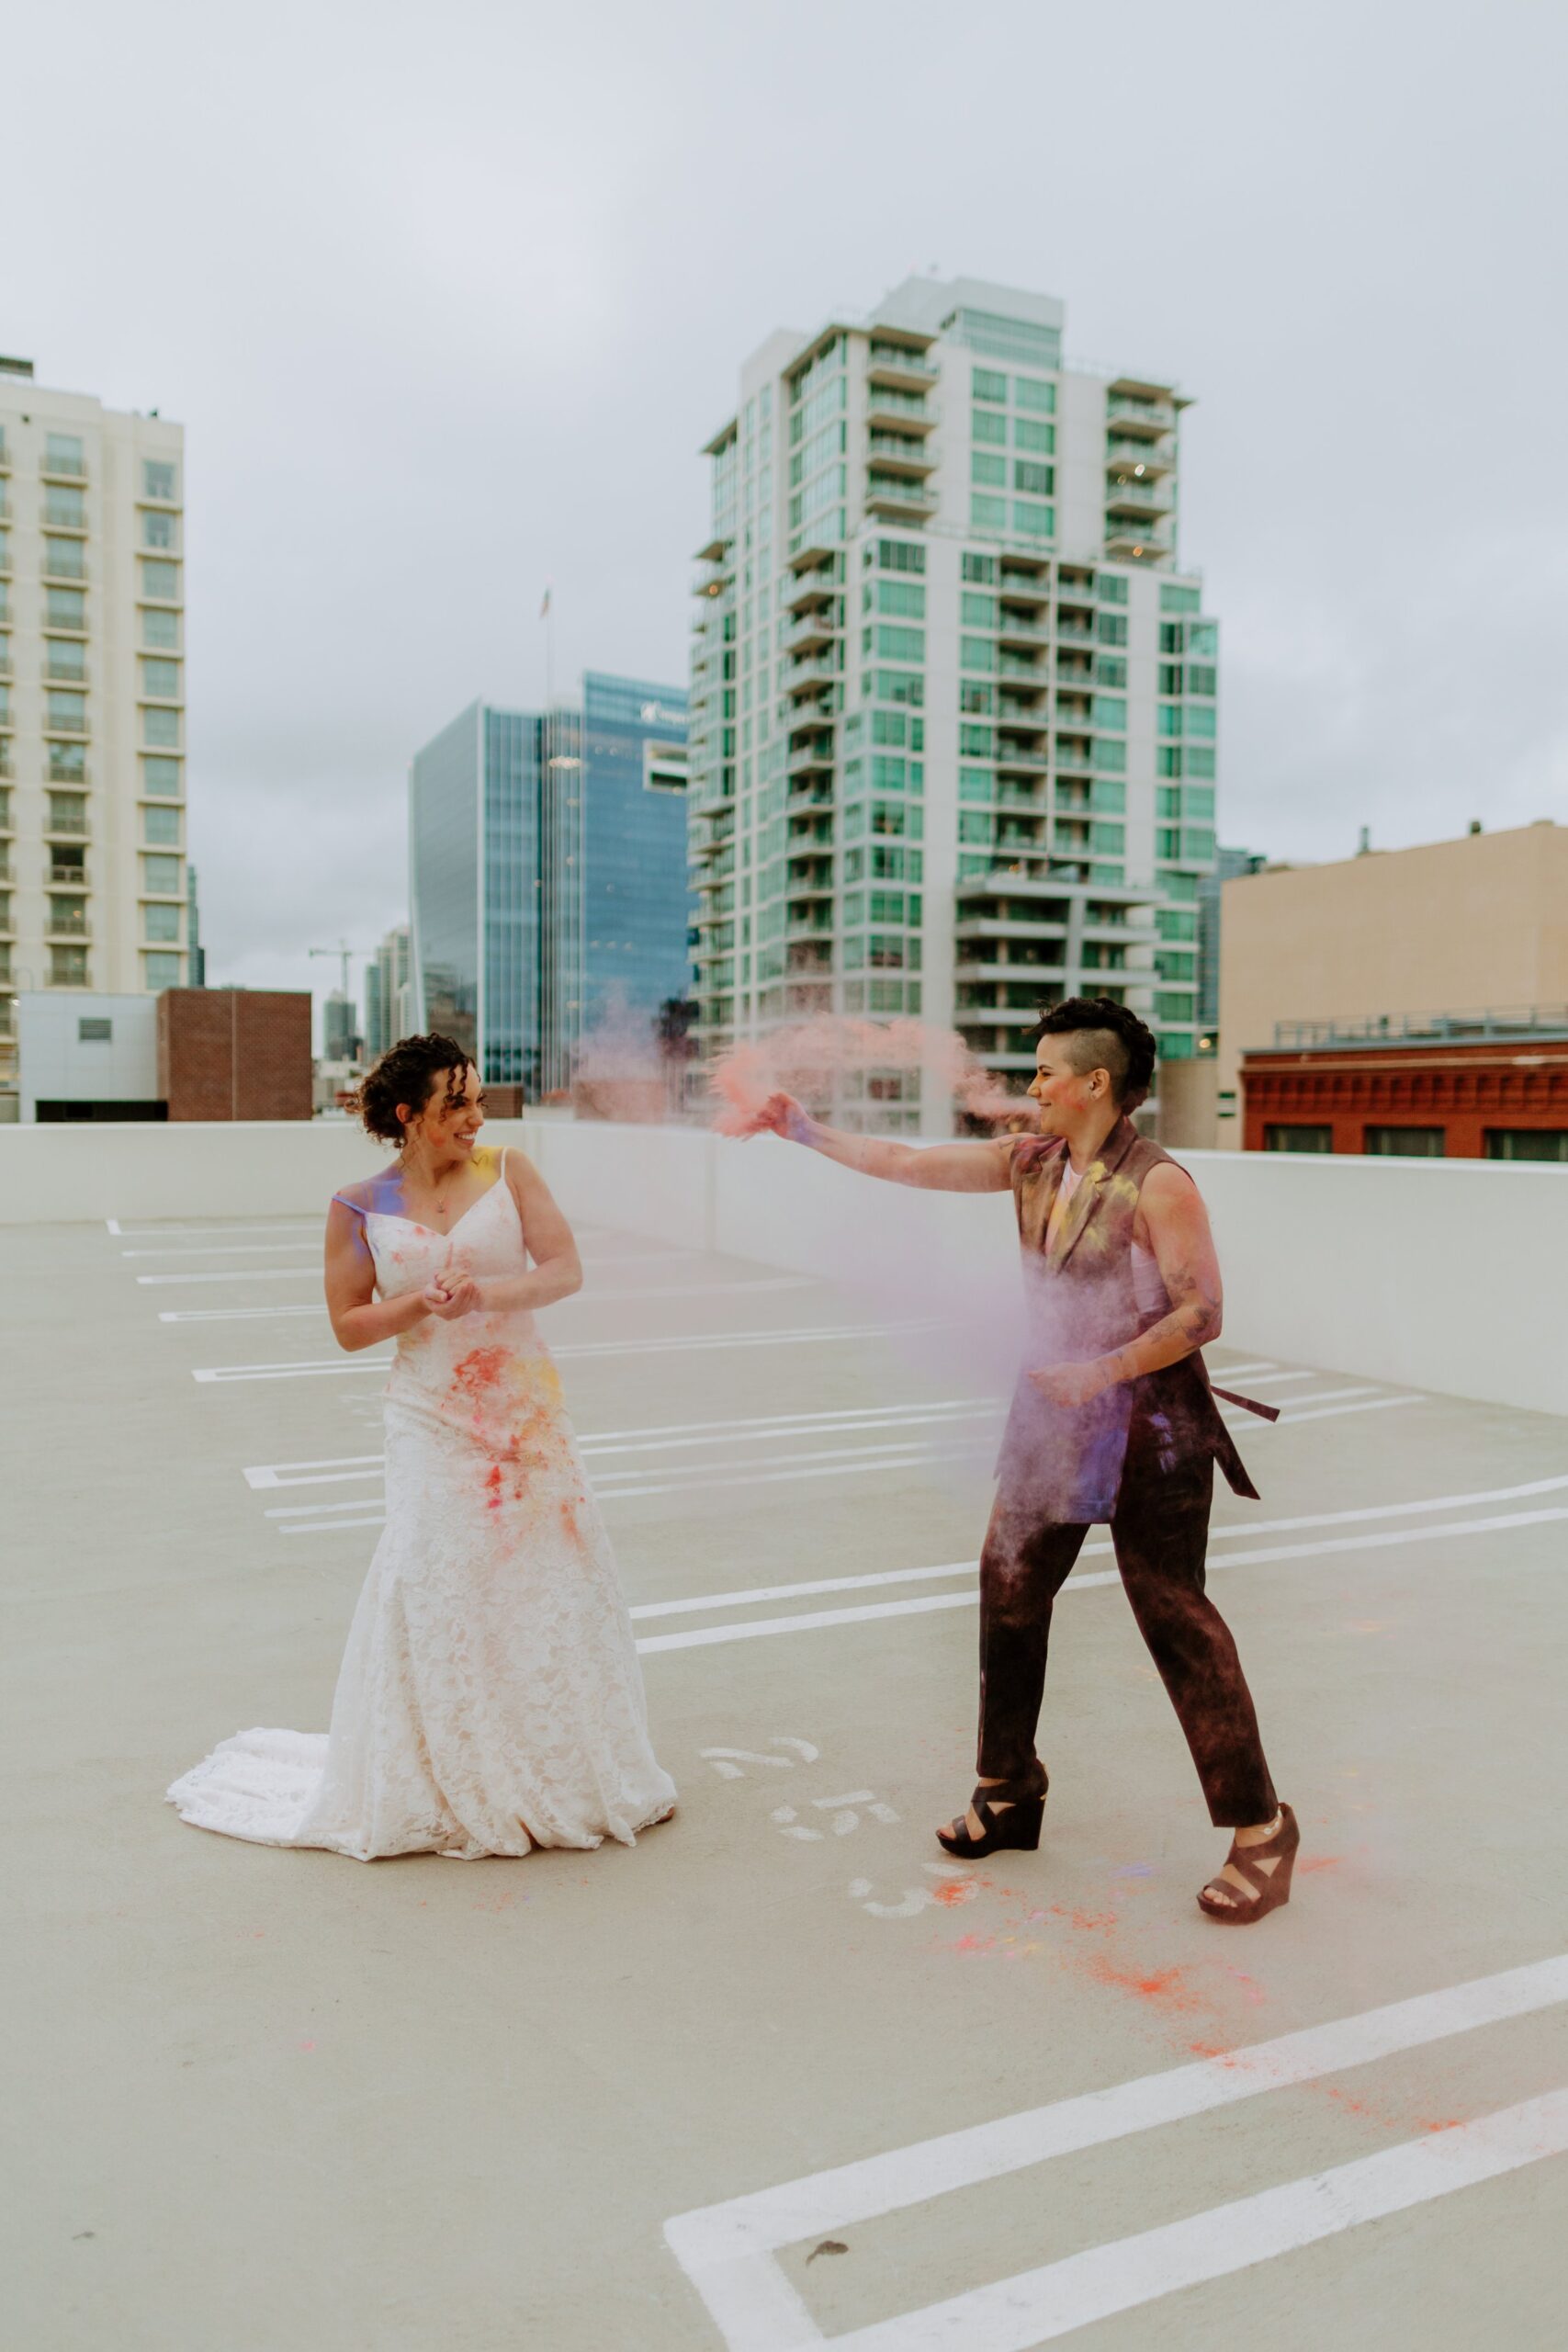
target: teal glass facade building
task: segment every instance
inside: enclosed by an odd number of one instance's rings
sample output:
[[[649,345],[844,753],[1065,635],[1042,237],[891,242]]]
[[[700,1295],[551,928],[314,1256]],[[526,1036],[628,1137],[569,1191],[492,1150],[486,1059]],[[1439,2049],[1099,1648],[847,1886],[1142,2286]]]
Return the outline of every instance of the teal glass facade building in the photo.
[[[473,703],[416,754],[410,770],[409,842],[413,983],[420,1026],[446,1030],[468,1046],[488,1084],[520,1084],[532,1096],[570,1086],[582,1037],[609,1021],[651,1033],[661,1005],[691,996],[693,906],[689,878],[685,781],[687,696],[681,688],[588,672],[580,704],[538,714]]]

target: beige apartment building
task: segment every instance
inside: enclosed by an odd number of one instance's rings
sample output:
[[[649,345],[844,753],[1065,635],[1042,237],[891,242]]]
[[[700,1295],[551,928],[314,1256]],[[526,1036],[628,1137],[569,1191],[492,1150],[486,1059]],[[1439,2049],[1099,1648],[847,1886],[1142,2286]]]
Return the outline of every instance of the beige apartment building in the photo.
[[[1384,1038],[1458,1038],[1474,1032],[1477,1016],[1490,1014],[1497,1035],[1522,1028],[1520,1018],[1568,1012],[1568,829],[1543,819],[1528,826],[1310,866],[1269,868],[1224,884],[1218,1069],[1218,1143],[1240,1148],[1243,1142],[1241,1065],[1244,1055],[1289,1051],[1303,1056],[1361,1041],[1381,1047]]]
[[[93,396],[46,389],[35,382],[31,362],[0,358],[0,1116],[16,1116],[16,990],[150,994],[187,984],[182,426],[152,415],[113,412]]]

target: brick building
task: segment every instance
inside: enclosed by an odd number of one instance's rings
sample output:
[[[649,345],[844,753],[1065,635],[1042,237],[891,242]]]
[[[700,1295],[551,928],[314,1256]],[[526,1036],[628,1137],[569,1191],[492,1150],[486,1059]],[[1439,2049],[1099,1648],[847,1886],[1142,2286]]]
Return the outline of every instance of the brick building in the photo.
[[[1244,1148],[1432,1157],[1568,1160],[1568,1006],[1523,1012],[1404,1016],[1370,1023],[1280,1023],[1272,1049],[1246,1051],[1240,1065]]]
[[[240,989],[170,989],[158,1001],[157,1088],[170,1121],[310,1119],[312,1115],[311,1001],[309,993]]]

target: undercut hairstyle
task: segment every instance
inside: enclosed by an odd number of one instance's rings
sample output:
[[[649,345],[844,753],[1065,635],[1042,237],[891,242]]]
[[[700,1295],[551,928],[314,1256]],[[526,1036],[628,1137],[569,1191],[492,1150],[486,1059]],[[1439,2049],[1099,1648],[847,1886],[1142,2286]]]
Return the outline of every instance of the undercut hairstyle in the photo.
[[[1125,1006],[1107,997],[1074,997],[1043,1010],[1029,1042],[1035,1044],[1047,1035],[1069,1039],[1066,1050],[1073,1068],[1081,1075],[1103,1068],[1110,1077],[1112,1095],[1120,1110],[1130,1114],[1145,1100],[1152,1081],[1157,1049],[1153,1032]]]
[[[382,1055],[364,1079],[352,1103],[367,1131],[374,1137],[400,1146],[405,1139],[405,1125],[398,1117],[398,1104],[406,1104],[416,1114],[426,1106],[435,1082],[445,1075],[445,1107],[453,1109],[461,1099],[472,1057],[462,1045],[447,1035],[435,1033],[403,1038]]]

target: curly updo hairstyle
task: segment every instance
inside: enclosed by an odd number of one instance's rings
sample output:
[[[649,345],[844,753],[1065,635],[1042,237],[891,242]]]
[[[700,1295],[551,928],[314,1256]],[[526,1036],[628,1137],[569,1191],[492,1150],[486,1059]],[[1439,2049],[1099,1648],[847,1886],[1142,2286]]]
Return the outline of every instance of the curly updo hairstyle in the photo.
[[[390,1047],[364,1077],[353,1104],[369,1135],[400,1147],[405,1139],[405,1127],[397,1115],[400,1102],[417,1112],[425,1107],[437,1079],[446,1076],[445,1107],[453,1108],[461,1099],[472,1057],[463,1046],[448,1035],[436,1033],[406,1037]]]
[[[1107,997],[1073,997],[1043,1011],[1030,1043],[1052,1035],[1072,1038],[1068,1057],[1080,1075],[1100,1067],[1110,1074],[1113,1097],[1121,1110],[1130,1114],[1145,1100],[1152,1081],[1157,1051],[1155,1036],[1146,1025],[1125,1006]]]

